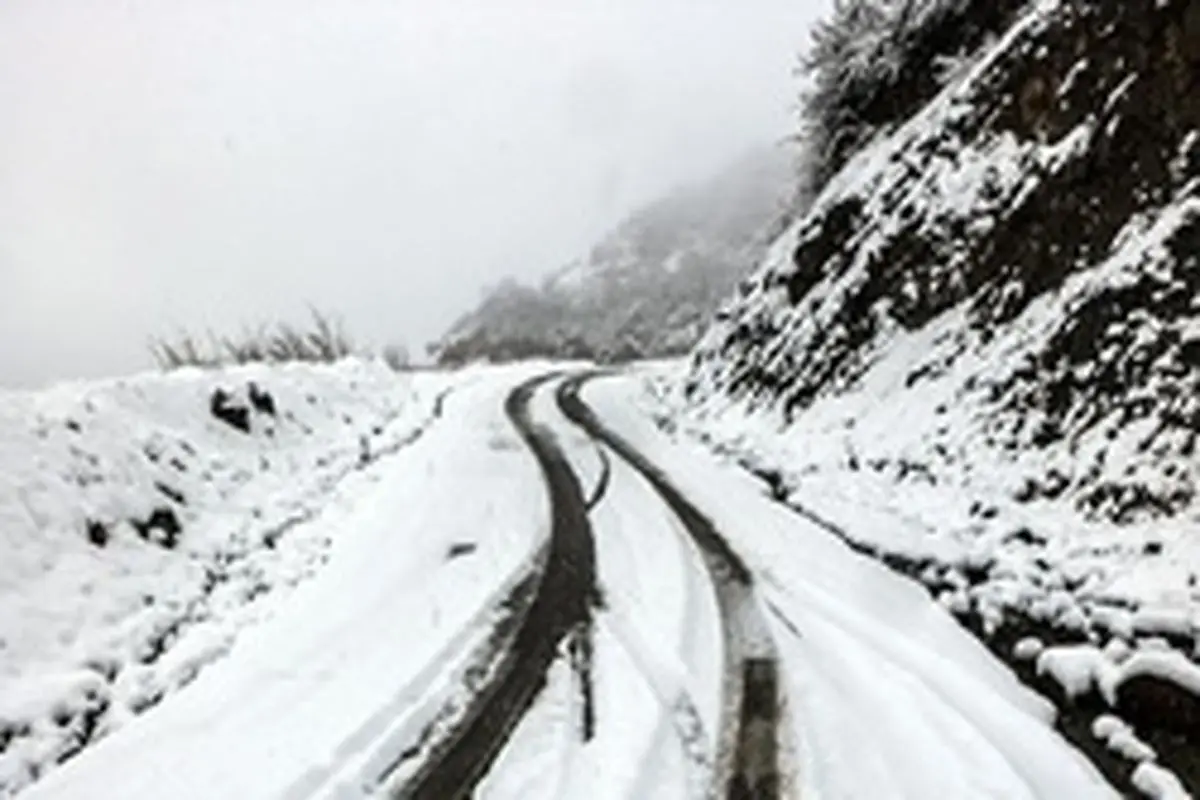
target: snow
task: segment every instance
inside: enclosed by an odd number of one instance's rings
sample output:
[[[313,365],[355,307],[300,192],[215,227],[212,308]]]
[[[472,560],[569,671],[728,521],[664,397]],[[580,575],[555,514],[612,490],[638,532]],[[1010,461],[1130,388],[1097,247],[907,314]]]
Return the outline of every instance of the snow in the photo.
[[[1017,642],[1014,646],[1013,651],[1014,658],[1024,661],[1033,661],[1039,658],[1045,648],[1043,642],[1039,639],[1035,637],[1026,637]]]
[[[1046,341],[1091,298],[1164,266],[1169,238],[1200,213],[1200,200],[1184,191],[1155,211],[1131,220],[1096,266],[1073,273],[1060,291],[1041,296],[987,343],[969,338],[965,308],[951,308],[916,331],[886,330],[867,356],[868,370],[854,382],[819,396],[792,421],[772,402],[735,400],[712,386],[720,366],[694,366],[690,378],[700,380],[700,393],[691,400],[681,397],[685,365],[664,366],[642,372],[648,388],[630,400],[753,470],[774,473],[788,502],[840,527],[850,537],[881,552],[964,570],[987,564],[983,580],[946,599],[994,619],[1008,609],[1031,613],[1037,619],[1080,631],[1095,629],[1128,638],[1133,630],[1193,637],[1200,600],[1200,546],[1177,519],[1137,519],[1119,524],[1080,514],[1075,486],[1089,468],[1091,485],[1135,479],[1151,487],[1164,487],[1163,465],[1141,445],[1156,423],[1151,419],[1121,427],[1111,440],[1104,424],[1095,426],[1059,445],[1037,448],[1024,439],[1008,450],[988,443],[1037,428],[1036,410],[1020,418],[999,413],[978,388],[1002,384],[1013,371],[1037,356]],[[805,326],[821,326],[820,315],[834,313],[841,288],[832,286],[814,312],[807,301],[793,308],[764,290],[749,301],[789,332],[775,347],[780,353],[804,340]],[[799,230],[780,238],[763,265],[763,275],[786,274]],[[974,185],[969,175],[954,174],[956,180]],[[858,280],[848,268],[838,280]],[[1176,474],[1187,475],[1188,463],[1182,460]],[[1053,475],[1059,487],[1042,490]],[[1052,147],[1038,152],[1053,159]]]
[[[635,797],[703,798],[711,781],[720,713],[723,648],[720,615],[706,569],[689,535],[645,479],[613,453],[605,451],[612,471],[609,487],[591,514],[603,606],[595,611],[593,668],[596,738],[584,744],[580,736],[580,690],[576,676],[561,665],[481,787],[481,798]],[[534,419],[551,430],[579,476],[586,497],[597,479],[596,444],[559,412],[550,386],[534,396]]]
[[[1058,683],[1068,698],[1076,699],[1107,683],[1104,672],[1110,664],[1097,647],[1090,645],[1069,645],[1048,648],[1037,659],[1036,670],[1039,675],[1048,675]]]
[[[1096,155],[1101,117],[1085,115],[1044,142],[1041,133],[993,123],[994,88],[1047,26],[1068,25],[1070,3],[1030,3],[1004,35],[971,57],[969,72],[905,121],[871,140],[831,179],[809,212],[782,234],[698,347],[689,366],[663,372],[652,411],[753,468],[778,474],[779,494],[882,553],[959,568],[974,558],[991,565],[981,582],[945,597],[993,621],[1012,609],[1076,631],[1128,636],[1124,618],[1108,609],[1164,609],[1173,635],[1194,637],[1191,609],[1200,606],[1200,545],[1188,532],[1197,511],[1156,520],[1153,503],[1116,522],[1118,502],[1097,489],[1138,488],[1174,509],[1194,494],[1190,433],[1166,423],[1191,390],[1162,376],[1182,364],[1155,363],[1136,396],[1116,389],[1111,403],[1152,402],[1157,413],[1129,423],[1086,390],[1104,364],[1093,358],[1070,368],[1074,376],[1046,390],[1050,344],[1105,293],[1148,282],[1153,292],[1182,289],[1189,228],[1200,214],[1196,180],[1178,158],[1176,182],[1163,181],[1163,195],[1078,262],[1062,284],[1040,294],[1013,319],[990,325],[969,308],[987,295],[941,291],[967,275],[990,284],[1004,278],[967,269],[986,253],[973,253],[973,236],[1009,217],[1044,180]],[[1155,313],[1149,300],[1146,312],[1129,314],[1131,346],[1114,345],[1114,358],[1151,343],[1186,341],[1194,335],[1195,313]],[[965,298],[929,321],[918,313],[915,330],[902,329],[893,307],[924,292],[935,309],[941,295]],[[894,287],[879,285],[880,257],[928,246],[928,262],[901,269]],[[1025,407],[1015,410],[1004,405],[1021,370],[1034,370]],[[1045,412],[1057,389],[1084,395],[1059,421]],[[1097,114],[1139,88],[1133,75],[1097,98]],[[1031,265],[1014,264],[1008,289],[1019,295],[1036,289]],[[1071,53],[1058,88],[1077,82],[1086,61]],[[1059,440],[1034,444],[1037,430],[1053,421],[1065,428]],[[817,255],[824,263],[796,264],[797,247],[817,240]],[[855,227],[834,239],[827,231],[846,209]],[[862,342],[848,332],[847,317],[873,332]],[[814,282],[801,298],[788,297],[797,277]],[[1180,154],[1196,138],[1181,133]],[[1095,408],[1106,412],[1103,419],[1086,418]]]
[[[1138,634],[1147,635],[1155,634],[1191,637],[1196,629],[1195,610],[1182,605],[1172,607],[1152,606],[1140,608],[1132,615],[1132,629]]]
[[[467,704],[497,644],[490,636],[513,586],[537,567],[549,529],[549,507],[539,469],[502,410],[510,388],[548,367],[535,364],[446,375],[439,386],[453,385],[437,420],[389,456],[347,473],[321,497],[321,508],[293,525],[287,536],[322,542],[323,563],[286,592],[277,587],[255,602],[252,627],[232,610],[197,620],[154,664],[122,668],[112,685],[90,670],[52,672],[9,697],[0,712],[13,716],[51,713],[56,704],[82,708],[103,692],[131,699],[114,709],[112,732],[22,792],[28,798],[282,797],[364,798],[377,793],[385,772],[402,781]],[[794,796],[899,798],[936,797],[1115,797],[1098,774],[1053,731],[1051,706],[1027,690],[918,586],[854,551],[833,532],[771,500],[759,482],[686,437],[667,437],[639,409],[640,381],[614,377],[589,384],[583,394],[605,421],[647,455],[726,535],[755,575],[754,605],[769,625],[759,633],[780,657],[785,795]],[[641,476],[565,420],[554,403],[552,382],[535,393],[530,414],[562,445],[586,496],[607,485],[591,513],[603,603],[595,610],[590,677],[597,726],[590,741],[583,737],[583,683],[564,647],[544,687],[477,791],[480,798],[628,797],[695,798],[707,795],[722,715],[723,639],[719,607],[704,561],[684,529]],[[1115,671],[1160,669],[1161,652],[1140,647],[1120,666],[1096,648],[1048,648],[1038,655],[1038,666],[1078,686]],[[1097,736],[1130,759],[1154,756],[1116,719],[1097,721]],[[165,701],[137,715],[130,708],[165,684],[174,687]],[[1151,771],[1142,779],[1167,787],[1170,778]],[[979,566],[979,553],[963,553],[963,563]],[[411,749],[419,755],[396,764],[397,755]]]
[[[1147,676],[1171,683],[1200,698],[1200,667],[1183,654],[1173,650],[1154,650],[1140,649],[1128,657],[1120,667],[1115,682],[1117,687],[1126,682],[1140,676]]]
[[[89,728],[103,735],[194,679],[203,667],[227,653],[239,631],[270,614],[274,599],[319,570],[339,532],[309,525],[366,463],[418,436],[433,418],[438,397],[454,379],[431,374],[396,374],[379,363],[349,360],[335,365],[256,366],[216,371],[190,370],[0,394],[0,528],[4,556],[0,563],[0,732],[12,738],[0,755],[0,794],[13,791],[90,741]],[[250,383],[270,396],[271,409],[249,411],[247,433],[212,417],[211,395],[218,387],[249,408]],[[157,513],[180,526],[137,529]]]
[[[1178,778],[1169,771],[1151,762],[1142,762],[1135,770],[1132,777],[1132,781],[1135,787],[1147,797],[1153,800],[1190,800],[1191,796],[1183,787]]]
[[[1115,797],[1089,765],[1051,730],[1051,707],[1025,689],[918,587],[868,558],[855,554],[837,536],[766,498],[760,484],[732,465],[720,465],[706,450],[684,439],[668,439],[638,410],[638,382],[606,379],[589,386],[584,395],[619,432],[647,454],[724,532],[753,569],[785,670],[790,740],[795,742],[797,793],[817,796],[924,797]]]
[[[1157,757],[1155,751],[1139,739],[1128,724],[1113,715],[1104,714],[1093,720],[1092,731],[1094,737],[1104,741],[1109,748],[1129,760],[1137,762],[1153,760]]]
[[[366,470],[349,473],[318,514],[296,526],[289,535],[324,542],[328,563],[277,601],[252,630],[239,635],[230,650],[162,704],[141,715],[53,771],[21,795],[30,798],[123,798],[366,796],[394,756],[420,739],[420,731],[463,702],[466,692],[464,673],[486,653],[488,634],[513,583],[530,570],[549,528],[546,501],[537,469],[503,412],[503,399],[514,383],[537,370],[537,365],[509,370],[482,370],[437,379],[454,381],[457,388],[444,403],[444,417],[411,443]],[[207,630],[193,653],[208,659],[215,637]],[[450,558],[451,546],[467,542],[477,546],[468,554]],[[469,487],[476,500],[464,503],[463,487]]]
[[[1133,652],[1132,648],[1127,641],[1119,638],[1113,638],[1108,641],[1102,650],[1103,656],[1114,664],[1120,664],[1126,661]]]

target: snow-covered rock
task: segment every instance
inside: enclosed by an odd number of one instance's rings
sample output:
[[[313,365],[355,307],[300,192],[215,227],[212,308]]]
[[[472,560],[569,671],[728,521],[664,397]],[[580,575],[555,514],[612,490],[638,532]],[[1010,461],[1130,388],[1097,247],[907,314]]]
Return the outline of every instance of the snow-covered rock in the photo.
[[[1092,725],[1092,732],[1095,737],[1104,741],[1109,749],[1133,762],[1153,761],[1156,757],[1155,750],[1139,739],[1128,724],[1113,715],[1105,714],[1096,718]]]
[[[1099,650],[1091,645],[1070,645],[1047,648],[1039,655],[1036,661],[1037,674],[1049,676],[1057,682],[1068,699],[1076,699],[1109,684],[1111,680],[1108,675],[1111,665]]]
[[[1133,784],[1144,796],[1153,800],[1190,800],[1192,795],[1187,792],[1177,777],[1170,771],[1150,761],[1145,761],[1138,765],[1133,774],[1132,779]]]

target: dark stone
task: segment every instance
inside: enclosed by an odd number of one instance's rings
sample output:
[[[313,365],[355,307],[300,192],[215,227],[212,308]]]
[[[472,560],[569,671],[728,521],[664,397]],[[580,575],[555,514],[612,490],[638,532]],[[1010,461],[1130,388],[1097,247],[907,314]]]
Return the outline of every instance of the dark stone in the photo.
[[[1200,697],[1175,682],[1161,678],[1147,675],[1139,675],[1122,682],[1116,689],[1116,707],[1121,717],[1136,728],[1154,728],[1171,730],[1184,735],[1191,741],[1200,741]]]
[[[221,388],[217,388],[212,394],[210,400],[210,412],[217,419],[244,433],[250,433],[249,410],[246,406],[236,403],[230,394]]]
[[[276,405],[273,396],[265,390],[263,390],[254,382],[248,383],[248,397],[251,404],[255,411],[272,416],[276,416]]]
[[[1013,499],[1021,503],[1027,503],[1033,501],[1038,495],[1038,487],[1036,482],[1031,479],[1025,479],[1019,487],[1013,492]]]
[[[174,502],[180,505],[186,505],[187,503],[185,495],[177,489],[161,482],[155,482],[155,488],[162,494]]]
[[[86,532],[88,540],[92,545],[101,548],[105,547],[110,537],[107,527],[101,522],[94,520],[88,520],[86,524]]]
[[[130,522],[142,539],[158,544],[168,550],[174,549],[177,544],[182,527],[175,513],[171,508],[161,506],[154,509],[145,520],[131,519]]]
[[[1009,534],[1006,538],[1006,542],[1019,542],[1031,546],[1038,546],[1047,544],[1045,538],[1033,532],[1030,528],[1023,526]]]
[[[468,555],[474,553],[477,549],[477,544],[472,542],[459,542],[451,544],[447,551],[447,559],[452,559]]]

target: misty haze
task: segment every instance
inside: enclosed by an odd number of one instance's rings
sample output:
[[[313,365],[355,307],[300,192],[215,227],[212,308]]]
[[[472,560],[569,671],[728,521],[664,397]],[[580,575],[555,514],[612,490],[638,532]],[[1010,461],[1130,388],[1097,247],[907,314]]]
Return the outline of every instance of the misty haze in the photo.
[[[9,0],[0,12],[0,614],[0,799],[376,798],[957,799],[1191,798],[1200,792],[1200,42],[1198,0],[889,0],[751,1],[323,0]]]

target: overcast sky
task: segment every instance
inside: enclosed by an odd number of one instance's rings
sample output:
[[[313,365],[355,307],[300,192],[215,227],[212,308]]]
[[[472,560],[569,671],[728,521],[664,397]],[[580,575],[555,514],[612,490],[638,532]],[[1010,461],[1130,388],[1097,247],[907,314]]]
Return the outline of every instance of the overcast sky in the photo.
[[[147,367],[146,337],[178,328],[232,330],[245,323],[302,316],[308,301],[341,315],[364,340],[402,340],[416,349],[436,336],[501,276],[536,277],[581,254],[626,212],[684,180],[702,178],[753,145],[785,137],[792,121],[795,86],[791,71],[808,24],[826,3],[801,0],[149,0],[4,0],[0,13],[0,385],[33,385],[63,377],[122,373]]]

